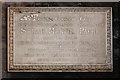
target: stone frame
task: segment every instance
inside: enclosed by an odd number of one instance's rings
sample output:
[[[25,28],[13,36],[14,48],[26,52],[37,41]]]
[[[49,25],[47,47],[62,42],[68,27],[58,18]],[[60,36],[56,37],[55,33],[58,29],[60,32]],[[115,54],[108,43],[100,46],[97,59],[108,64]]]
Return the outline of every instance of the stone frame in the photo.
[[[97,65],[99,64],[93,65],[69,65],[71,66],[67,65],[34,65],[30,66],[32,65],[25,66],[21,65],[21,66],[14,65],[13,60],[14,62],[13,55],[14,54],[13,47],[13,26],[14,28],[13,23],[14,25],[13,20],[13,16],[14,18],[13,13],[16,12],[21,12],[25,11],[26,12],[33,11],[38,12],[40,8],[30,7],[32,8],[24,7],[9,7],[8,10],[8,37],[7,35],[8,39],[8,45],[7,43],[8,50],[7,55],[8,53],[8,71],[11,72],[111,72],[113,70],[112,55],[112,37],[111,39],[112,35],[112,8],[110,7],[95,7],[87,8],[89,7],[81,8],[81,10],[85,12],[86,11],[93,11],[93,12],[95,11],[100,12],[98,11],[106,12],[107,14],[107,38],[106,42],[107,40],[106,46],[107,44],[107,63],[104,65]],[[72,11],[76,11],[80,9],[80,7],[78,8],[74,7],[70,9],[75,9]],[[56,9],[55,7],[51,9],[57,10],[61,9],[59,8],[61,7],[57,8]],[[71,8],[64,8],[62,9],[68,10]],[[48,8],[44,8],[44,9],[49,10]]]

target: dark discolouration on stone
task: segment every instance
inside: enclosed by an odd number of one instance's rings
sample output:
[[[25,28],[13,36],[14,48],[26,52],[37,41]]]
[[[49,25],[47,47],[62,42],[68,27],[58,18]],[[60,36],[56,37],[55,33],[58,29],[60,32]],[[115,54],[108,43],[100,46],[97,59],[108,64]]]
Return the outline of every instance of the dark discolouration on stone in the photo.
[[[2,63],[1,65],[2,61],[2,4],[0,0],[0,80],[2,77]]]

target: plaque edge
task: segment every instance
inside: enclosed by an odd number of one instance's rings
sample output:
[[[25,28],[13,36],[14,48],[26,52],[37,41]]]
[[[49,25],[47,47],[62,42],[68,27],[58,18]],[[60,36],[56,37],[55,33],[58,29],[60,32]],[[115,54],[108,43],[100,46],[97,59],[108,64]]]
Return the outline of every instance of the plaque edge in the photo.
[[[33,68],[25,70],[26,69],[14,69],[14,71],[11,67],[10,69],[10,63],[11,65],[9,58],[10,60],[10,53],[9,49],[10,51],[9,44],[9,37],[10,39],[9,30],[10,32],[9,28],[10,24],[9,25],[10,22],[9,21],[10,17],[9,19],[10,13],[10,9],[14,8],[15,7],[8,7],[8,11],[7,9],[8,12],[7,16],[8,14],[7,20],[8,18],[7,30],[8,28],[7,32],[8,36],[6,37],[8,38],[7,41],[8,45],[7,43],[7,49],[8,47],[7,52],[7,56],[8,54],[7,59],[8,59],[7,62],[8,60],[7,65],[8,72],[54,72],[55,71],[56,73],[56,70],[48,69],[44,70],[46,69],[38,70],[40,69],[36,69],[32,70]],[[67,69],[69,70],[64,70],[58,69],[57,72],[75,72],[73,71],[77,72],[92,72],[92,71],[95,72],[102,72],[100,71],[105,72],[112,72],[113,70],[113,62],[112,58],[113,60],[112,49],[112,7],[108,7],[111,9],[111,15],[110,13],[111,17],[111,27],[110,25],[111,29],[111,37],[110,35],[111,39],[111,64],[108,64],[109,67],[110,65],[110,69],[109,70],[105,69],[106,70],[102,69],[104,70],[96,70],[98,71],[91,70],[89,71],[89,68],[88,71],[82,70],[78,71],[74,70],[71,70]],[[15,65],[13,65],[13,68],[15,68]],[[75,8],[77,7],[73,7],[71,8]],[[98,7],[97,7],[95,8],[100,8]],[[16,8],[20,8],[18,7],[17,7]],[[22,8],[24,8],[23,6]],[[39,6],[38,8],[40,8]],[[47,8],[49,8],[48,6]],[[61,8],[60,6],[59,8]],[[68,6],[67,8],[69,8]],[[86,6],[85,8],[87,8]],[[98,67],[97,69],[99,69]]]

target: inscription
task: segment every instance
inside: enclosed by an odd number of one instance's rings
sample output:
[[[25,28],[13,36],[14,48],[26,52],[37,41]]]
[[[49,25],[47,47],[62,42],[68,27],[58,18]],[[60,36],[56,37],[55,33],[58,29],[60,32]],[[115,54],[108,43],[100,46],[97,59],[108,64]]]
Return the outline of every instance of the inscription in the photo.
[[[42,34],[40,35],[49,34],[70,34],[68,35],[75,34],[76,33],[73,28],[58,28],[60,29],[56,28],[50,28],[46,29],[43,27],[39,29],[38,28],[34,29],[29,29],[31,30],[27,29],[23,28],[19,29],[22,31],[20,32],[26,32],[26,29],[29,33],[29,31],[32,31],[33,34],[40,34],[38,35]],[[80,35],[83,35],[88,34],[86,35],[96,34],[96,29],[89,29],[83,28],[79,28],[78,30]]]
[[[28,15],[24,15],[21,19],[20,17],[20,21],[28,21],[26,20],[31,21],[29,20],[36,21],[37,20],[38,14],[32,14]]]
[[[15,56],[15,64],[63,64],[88,64],[105,63],[105,52],[106,54],[105,45],[106,41],[105,36],[106,17],[105,18],[106,14],[104,13],[96,13],[92,12],[90,13],[86,12],[82,13],[78,12],[52,12],[41,12],[39,13],[15,13],[15,34],[15,54],[16,52]]]

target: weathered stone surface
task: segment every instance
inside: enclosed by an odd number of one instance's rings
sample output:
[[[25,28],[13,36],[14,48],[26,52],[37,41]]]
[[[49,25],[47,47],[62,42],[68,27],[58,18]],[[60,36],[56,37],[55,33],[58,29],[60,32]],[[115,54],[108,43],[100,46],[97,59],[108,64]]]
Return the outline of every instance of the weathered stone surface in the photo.
[[[12,7],[8,9],[9,14],[8,15],[9,24],[8,22],[8,57],[9,69],[12,69],[17,71],[18,66],[24,70],[24,68],[19,66],[26,66],[25,70],[26,69],[28,69],[28,66],[31,65],[37,70],[37,67],[33,66],[35,65],[39,66],[43,65],[50,70],[56,68],[57,68],[56,65],[59,67],[58,70],[59,71],[64,69],[60,66],[64,66],[67,70],[68,67],[65,66],[70,66],[69,71],[71,71],[71,69],[77,70],[78,69],[83,69],[81,70],[79,71],[91,71],[90,69],[96,70],[95,71],[100,68],[100,71],[112,71],[112,51],[111,47],[112,43],[111,34],[112,33],[111,29],[111,8],[100,8],[96,7],[90,8],[71,8],[63,7],[65,8],[60,7],[56,8],[25,8],[12,8]],[[84,67],[82,68],[80,67],[84,65]],[[52,66],[53,67],[48,67],[48,66]],[[92,66],[93,67],[88,67],[88,66]],[[73,65],[77,65],[77,67],[75,66]]]

